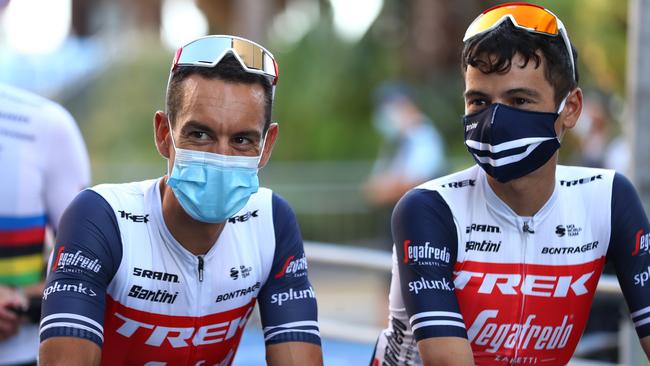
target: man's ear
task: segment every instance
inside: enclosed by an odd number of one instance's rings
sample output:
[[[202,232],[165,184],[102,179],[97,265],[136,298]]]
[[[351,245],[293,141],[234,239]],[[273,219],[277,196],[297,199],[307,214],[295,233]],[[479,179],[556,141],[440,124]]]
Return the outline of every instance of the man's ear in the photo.
[[[264,144],[264,148],[260,162],[257,169],[260,169],[264,167],[268,161],[271,155],[273,147],[277,137],[279,130],[279,125],[276,123],[271,123],[267,131],[266,135],[266,139]]]
[[[577,88],[571,91],[566,100],[564,108],[560,115],[563,131],[573,128],[576,124],[582,111],[583,105],[583,96],[582,92],[580,88]]]
[[[156,147],[160,155],[166,159],[169,159],[170,157],[171,142],[168,117],[164,112],[159,110],[155,113],[153,121],[154,125],[154,134]]]

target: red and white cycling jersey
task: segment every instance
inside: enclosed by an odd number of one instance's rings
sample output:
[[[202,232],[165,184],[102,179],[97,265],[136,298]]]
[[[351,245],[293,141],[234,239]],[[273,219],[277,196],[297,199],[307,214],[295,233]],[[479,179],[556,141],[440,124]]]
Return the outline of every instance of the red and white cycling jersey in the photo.
[[[650,335],[650,293],[643,287],[650,276],[647,235],[649,231],[648,222],[634,189],[624,177],[607,170],[557,166],[555,190],[543,207],[532,217],[519,217],[492,191],[482,170],[476,166],[467,170],[423,184],[407,194],[396,207],[393,218],[394,255],[393,274],[390,296],[391,323],[379,338],[374,362],[378,365],[420,365],[416,341],[432,337],[451,336],[465,337],[470,341],[476,365],[544,364],[561,365],[568,363],[585,327],[592,301],[606,258],[613,260],[624,293],[640,336]]]
[[[195,255],[186,250],[171,234],[162,218],[160,180],[117,185],[102,185],[80,193],[64,215],[43,297],[43,316],[40,329],[42,340],[58,336],[73,336],[91,340],[102,347],[102,365],[231,365],[244,328],[255,306],[259,302],[266,344],[291,341],[320,342],[316,314],[315,296],[307,277],[307,263],[295,218],[287,203],[269,190],[261,188],[236,215],[230,218],[212,248],[204,255]]]

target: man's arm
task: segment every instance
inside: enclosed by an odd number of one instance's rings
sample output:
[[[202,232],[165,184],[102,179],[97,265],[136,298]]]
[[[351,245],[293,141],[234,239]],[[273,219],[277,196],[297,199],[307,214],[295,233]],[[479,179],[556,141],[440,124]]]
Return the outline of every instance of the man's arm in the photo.
[[[98,365],[101,357],[106,290],[120,263],[122,255],[122,246],[117,222],[111,206],[95,191],[85,190],[78,195],[66,210],[62,217],[43,295],[43,302],[40,326],[41,345],[39,351],[40,362],[44,365]]]
[[[456,260],[457,242],[456,228],[450,209],[437,192],[419,189],[411,191],[400,200],[393,213],[392,222],[392,230],[399,271],[401,290],[411,328],[418,343],[418,348],[424,365],[473,365],[473,357],[470,345],[467,339],[465,326],[455,294],[453,283],[453,266]],[[425,258],[415,255],[427,246],[441,254],[437,257]],[[426,281],[442,284],[431,289],[419,285]]]
[[[612,192],[612,231],[607,257],[614,261],[617,277],[630,311],[631,317],[645,353],[650,360],[650,281],[650,225],[638,195],[629,180],[622,175],[617,173],[614,178]]]
[[[271,366],[285,366],[322,365],[322,359],[319,330],[317,320],[317,307],[315,295],[307,276],[307,263],[299,230],[295,217],[287,202],[273,194],[273,217],[276,245],[272,268],[268,279],[259,295],[260,312],[265,338],[267,363]]]

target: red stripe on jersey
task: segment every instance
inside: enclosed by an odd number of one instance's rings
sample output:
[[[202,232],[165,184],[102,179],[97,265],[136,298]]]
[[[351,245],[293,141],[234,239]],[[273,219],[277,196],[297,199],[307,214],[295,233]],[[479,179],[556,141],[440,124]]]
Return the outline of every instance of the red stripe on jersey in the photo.
[[[229,366],[233,360],[246,323],[255,305],[255,297],[247,304],[239,308],[199,317],[185,316],[174,316],[142,311],[125,306],[108,296],[104,325],[104,341],[102,355],[102,365],[145,364],[149,362],[165,362],[169,365],[210,365]]]
[[[21,230],[0,230],[0,246],[5,247],[15,247],[29,245],[37,243],[42,243],[44,239],[45,235],[45,227],[36,227],[38,228],[33,228]]]
[[[568,363],[579,340],[587,321],[591,304],[605,259],[602,257],[591,262],[580,264],[545,265],[466,262],[457,262],[454,268],[454,282],[457,296],[477,365],[539,364],[544,363],[559,365]],[[559,262],[565,259],[558,255]]]

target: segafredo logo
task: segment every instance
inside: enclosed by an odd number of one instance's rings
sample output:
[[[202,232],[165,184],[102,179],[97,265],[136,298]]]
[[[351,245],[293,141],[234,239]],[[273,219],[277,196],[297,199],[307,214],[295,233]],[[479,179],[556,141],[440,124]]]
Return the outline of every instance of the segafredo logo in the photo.
[[[635,247],[632,253],[632,256],[637,256],[641,251],[641,254],[647,254],[650,249],[650,233],[644,233],[643,229],[637,231],[636,236]]]
[[[411,240],[405,240],[403,245],[404,249],[404,256],[403,263],[407,263],[429,265],[440,265],[441,263],[448,264],[450,263],[450,253],[447,247],[443,247],[441,248],[431,245],[430,242],[426,242],[422,245],[416,244],[411,244]]]

